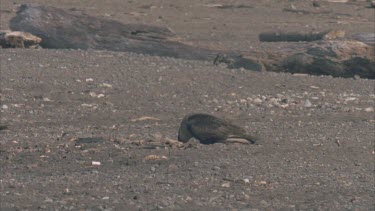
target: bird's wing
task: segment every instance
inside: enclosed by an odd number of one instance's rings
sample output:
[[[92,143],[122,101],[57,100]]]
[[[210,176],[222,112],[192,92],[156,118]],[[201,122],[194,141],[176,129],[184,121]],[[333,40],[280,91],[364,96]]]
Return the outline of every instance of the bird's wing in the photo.
[[[188,128],[192,135],[198,139],[203,143],[213,143],[227,138],[227,134],[228,132],[224,126],[216,119],[213,122],[211,119],[207,118],[195,118],[193,122],[188,122]]]

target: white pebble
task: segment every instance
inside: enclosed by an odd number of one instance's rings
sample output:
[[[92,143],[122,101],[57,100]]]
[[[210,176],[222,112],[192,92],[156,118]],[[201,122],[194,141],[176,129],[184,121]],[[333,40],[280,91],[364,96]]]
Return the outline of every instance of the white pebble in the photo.
[[[8,106],[6,105],[2,105],[2,109],[8,109]]]
[[[367,112],[374,112],[374,108],[373,107],[370,107],[363,109]]]
[[[98,166],[101,165],[101,162],[97,161],[92,161],[92,163],[90,163],[94,166]]]
[[[221,187],[229,188],[230,187],[230,183],[228,182],[226,182],[222,184]]]
[[[261,104],[262,102],[263,101],[259,98],[256,98],[252,101],[257,104]]]
[[[97,97],[97,94],[95,92],[91,92],[88,94],[92,97]]]
[[[344,100],[346,101],[353,101],[357,99],[358,98],[353,97],[349,97]]]
[[[244,179],[242,180],[246,183],[250,183],[250,180],[248,179]]]
[[[112,88],[112,85],[107,83],[102,83],[101,86],[109,88]]]
[[[311,107],[312,105],[312,103],[307,99],[304,104],[305,107]]]

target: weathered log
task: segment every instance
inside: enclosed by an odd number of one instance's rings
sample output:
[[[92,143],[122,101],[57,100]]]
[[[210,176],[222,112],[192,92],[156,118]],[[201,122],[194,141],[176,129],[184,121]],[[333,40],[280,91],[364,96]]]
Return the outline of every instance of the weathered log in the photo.
[[[0,31],[0,46],[4,48],[36,48],[39,44],[41,42],[41,38],[38,37],[26,32],[17,31],[1,30]]]
[[[359,34],[355,34],[351,36],[351,39],[359,41],[364,43],[368,45],[373,45],[374,47],[375,43],[375,33],[357,33]]]
[[[345,36],[345,32],[341,30],[330,30],[330,31],[311,33],[288,32],[266,32],[259,34],[259,40],[262,42],[290,42],[309,41],[326,40],[330,40],[344,37]]]
[[[47,6],[37,6],[23,5],[18,9],[17,16],[10,20],[10,28],[13,30],[22,30],[33,34],[42,38],[40,45],[44,48],[77,49],[93,49],[132,52],[152,55],[173,57],[194,60],[203,60],[212,61],[216,58],[218,54],[225,54],[227,58],[232,61],[227,67],[234,68],[241,67],[259,71],[262,66],[254,60],[244,58],[239,54],[231,52],[223,52],[191,46],[177,41],[175,35],[167,28],[136,24],[124,24],[116,21],[95,17],[89,16],[80,12],[71,10],[69,11]]]
[[[296,73],[305,73],[315,75],[330,75],[336,77],[350,77],[359,76],[363,78],[375,79],[375,70],[374,47],[370,46],[358,41],[327,41],[312,45],[304,52],[296,53],[286,57],[280,64],[279,68],[287,72]]]

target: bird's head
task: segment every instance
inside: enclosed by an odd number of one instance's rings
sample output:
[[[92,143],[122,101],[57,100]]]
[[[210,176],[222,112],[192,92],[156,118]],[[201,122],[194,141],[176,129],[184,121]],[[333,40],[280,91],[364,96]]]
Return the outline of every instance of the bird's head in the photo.
[[[180,126],[178,133],[178,141],[186,143],[187,142],[193,137],[190,131],[189,130],[187,122],[187,120],[188,119],[184,118],[181,123]]]

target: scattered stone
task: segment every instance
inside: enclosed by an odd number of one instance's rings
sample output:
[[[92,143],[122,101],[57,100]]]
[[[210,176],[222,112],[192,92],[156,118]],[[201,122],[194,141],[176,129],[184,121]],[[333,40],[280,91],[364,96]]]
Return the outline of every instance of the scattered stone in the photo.
[[[92,161],[91,164],[93,166],[100,166],[101,164],[101,162],[97,161]]]
[[[46,197],[44,201],[46,203],[52,203],[53,201],[51,198],[47,197]]]
[[[8,106],[6,105],[2,105],[2,109],[6,110],[7,108],[8,110]]]
[[[149,155],[145,157],[144,160],[163,160],[168,159],[166,156],[154,155]]]
[[[98,105],[96,104],[87,104],[85,103],[80,105],[83,107],[92,108],[96,109]]]
[[[131,119],[132,122],[141,121],[145,121],[149,120],[156,121],[160,121],[160,119],[154,117],[146,116],[142,116],[142,117]]]
[[[178,168],[179,167],[175,164],[170,164],[168,167],[169,172],[172,172],[177,170]]]
[[[353,97],[349,97],[344,100],[346,101],[354,101],[358,99],[354,97]]]
[[[231,186],[230,183],[231,182],[226,182],[222,184],[221,187],[228,188]]]
[[[259,181],[259,184],[264,185],[268,184],[267,183],[266,181]]]
[[[367,112],[374,112],[374,108],[373,107],[370,107],[363,109]]]
[[[97,97],[97,94],[94,92],[89,92],[89,95],[92,97]]]
[[[263,101],[259,98],[256,98],[252,101],[257,104],[261,104],[262,102]]]
[[[304,107],[307,107],[308,108],[312,106],[312,103],[307,99],[304,103]]]
[[[271,205],[269,203],[264,200],[261,200],[260,203],[261,206],[265,208],[265,207],[269,207]]]
[[[93,82],[95,80],[91,78],[88,78],[84,80],[87,82]]]
[[[103,83],[101,84],[100,85],[100,86],[110,88],[112,88],[112,85],[107,83]]]
[[[212,169],[216,171],[220,170],[221,168],[218,166],[214,166]]]
[[[99,94],[98,93],[97,98],[102,98],[106,96],[103,94]]]

